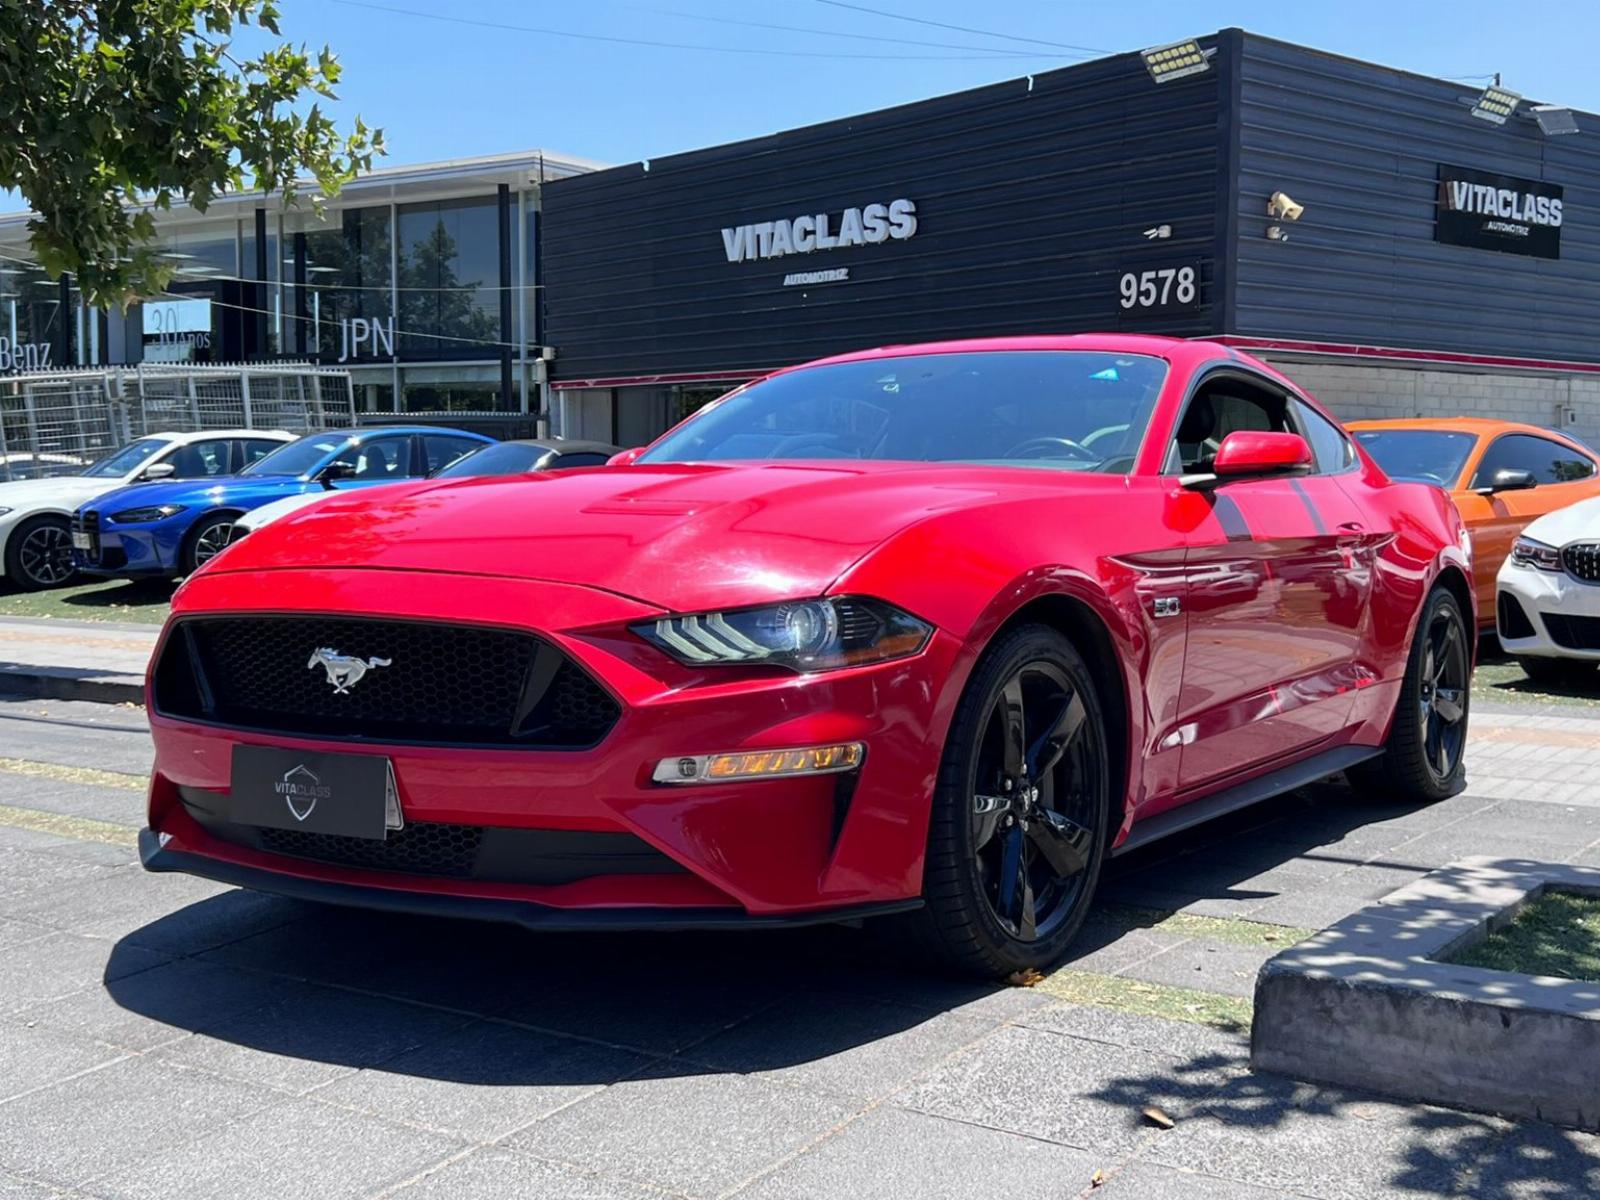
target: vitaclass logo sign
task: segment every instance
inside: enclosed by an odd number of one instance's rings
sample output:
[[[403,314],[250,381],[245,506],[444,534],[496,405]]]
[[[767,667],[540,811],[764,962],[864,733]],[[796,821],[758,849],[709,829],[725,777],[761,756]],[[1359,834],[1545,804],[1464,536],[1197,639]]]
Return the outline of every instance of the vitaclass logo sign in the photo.
[[[847,208],[835,219],[830,213],[817,213],[722,228],[721,234],[727,260],[733,263],[907,239],[915,235],[918,226],[915,202],[903,198],[888,202]]]
[[[1440,242],[1552,259],[1560,258],[1560,236],[1565,214],[1561,185],[1442,164],[1438,165],[1438,204],[1434,238]]]
[[[1445,181],[1446,205],[1450,210],[1505,220],[1523,225],[1535,225],[1559,228],[1562,224],[1563,198],[1455,179]]]

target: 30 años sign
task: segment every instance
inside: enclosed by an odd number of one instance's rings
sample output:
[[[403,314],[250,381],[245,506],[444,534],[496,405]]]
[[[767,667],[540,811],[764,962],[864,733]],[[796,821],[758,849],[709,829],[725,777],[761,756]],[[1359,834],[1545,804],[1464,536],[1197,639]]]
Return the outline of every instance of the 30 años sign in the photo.
[[[1438,201],[1435,238],[1440,242],[1553,259],[1560,258],[1560,233],[1563,222],[1563,189],[1560,185],[1440,164],[1438,168]]]

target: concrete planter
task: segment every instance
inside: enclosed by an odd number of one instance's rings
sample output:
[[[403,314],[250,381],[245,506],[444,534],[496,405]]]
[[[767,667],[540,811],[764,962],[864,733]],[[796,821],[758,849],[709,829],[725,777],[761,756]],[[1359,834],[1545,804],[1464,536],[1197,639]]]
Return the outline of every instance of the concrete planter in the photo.
[[[1268,961],[1256,980],[1251,1066],[1305,1080],[1355,1087],[1401,1098],[1600,1131],[1600,985],[1481,969],[1437,961],[1508,922],[1547,889],[1600,895],[1600,870],[1522,860],[1481,857],[1443,868],[1373,904]]]

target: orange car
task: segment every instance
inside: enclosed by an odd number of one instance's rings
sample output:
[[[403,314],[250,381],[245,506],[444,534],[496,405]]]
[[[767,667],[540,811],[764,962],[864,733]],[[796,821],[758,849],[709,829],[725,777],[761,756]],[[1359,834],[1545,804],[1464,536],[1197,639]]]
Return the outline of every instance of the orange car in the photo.
[[[1600,494],[1600,456],[1573,438],[1535,426],[1499,420],[1466,417],[1449,419],[1405,419],[1350,422],[1347,428],[1392,479],[1434,483],[1450,491],[1474,542],[1474,569],[1480,626],[1491,629],[1495,622],[1495,578],[1516,537],[1534,518]]]

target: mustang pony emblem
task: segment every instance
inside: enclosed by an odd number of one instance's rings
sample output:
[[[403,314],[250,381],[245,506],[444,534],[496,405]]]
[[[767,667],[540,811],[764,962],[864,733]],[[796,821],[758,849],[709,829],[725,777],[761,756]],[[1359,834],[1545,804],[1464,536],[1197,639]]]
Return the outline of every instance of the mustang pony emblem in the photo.
[[[320,665],[326,672],[327,680],[333,687],[335,694],[345,694],[373,668],[390,666],[392,660],[374,657],[365,660],[342,654],[331,648],[316,649],[307,664],[307,669],[314,669]]]

